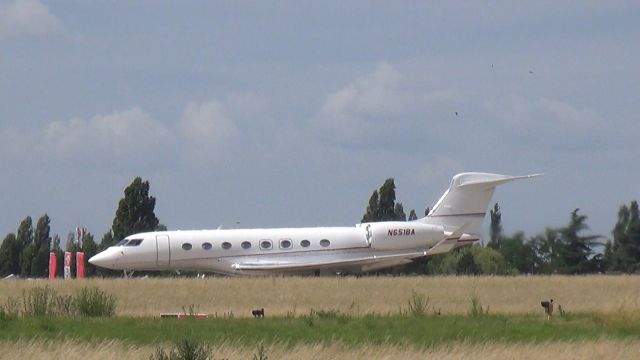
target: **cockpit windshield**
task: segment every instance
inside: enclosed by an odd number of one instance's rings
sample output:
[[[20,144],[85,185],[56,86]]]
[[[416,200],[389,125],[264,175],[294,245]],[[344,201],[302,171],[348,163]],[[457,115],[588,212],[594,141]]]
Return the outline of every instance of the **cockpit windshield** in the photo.
[[[115,245],[113,245],[117,247],[122,246],[138,246],[142,243],[143,239],[123,239]]]
[[[143,239],[133,239],[129,241],[125,246],[138,246],[142,243]]]

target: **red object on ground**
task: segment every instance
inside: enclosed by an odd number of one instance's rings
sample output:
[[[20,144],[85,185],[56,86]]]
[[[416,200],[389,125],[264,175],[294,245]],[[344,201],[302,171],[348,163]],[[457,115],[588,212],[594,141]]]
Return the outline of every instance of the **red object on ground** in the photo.
[[[56,256],[55,252],[50,252],[49,263],[49,278],[51,279],[55,279],[56,275],[57,265]]]
[[[80,279],[85,277],[85,271],[84,256],[84,252],[76,252],[76,278]]]

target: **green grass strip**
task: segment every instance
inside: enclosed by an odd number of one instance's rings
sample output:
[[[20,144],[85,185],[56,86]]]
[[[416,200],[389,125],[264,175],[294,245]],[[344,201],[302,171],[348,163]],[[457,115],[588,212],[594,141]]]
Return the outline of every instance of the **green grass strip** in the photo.
[[[573,315],[569,318],[554,318],[549,322],[541,316],[525,315],[510,316],[498,315],[485,315],[476,317],[447,315],[422,317],[369,315],[354,317],[339,314],[334,316],[309,316],[255,319],[224,319],[188,320],[145,318],[125,318],[121,317],[97,319],[83,318],[19,318],[0,321],[0,340],[33,339],[74,339],[85,341],[119,340],[139,344],[167,343],[186,338],[215,343],[226,342],[252,346],[257,343],[277,343],[287,345],[340,342],[349,345],[378,344],[409,344],[424,347],[451,342],[506,342],[531,343],[561,341],[594,340],[602,338],[629,339],[640,339],[640,320],[593,314]]]

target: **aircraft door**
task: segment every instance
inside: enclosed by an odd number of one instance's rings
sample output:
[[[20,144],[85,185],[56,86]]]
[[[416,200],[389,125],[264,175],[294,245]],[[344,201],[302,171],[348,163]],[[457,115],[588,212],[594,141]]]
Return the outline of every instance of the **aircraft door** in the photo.
[[[157,260],[157,266],[168,266],[170,263],[170,241],[168,235],[157,235],[156,238]]]

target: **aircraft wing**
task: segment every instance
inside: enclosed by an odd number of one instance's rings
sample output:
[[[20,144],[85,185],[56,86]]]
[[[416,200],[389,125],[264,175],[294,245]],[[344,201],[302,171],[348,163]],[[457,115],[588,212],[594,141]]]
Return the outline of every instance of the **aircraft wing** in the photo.
[[[271,261],[239,262],[232,265],[233,270],[252,271],[279,270],[287,271],[308,270],[319,268],[346,267],[359,266],[377,263],[383,261],[401,260],[404,259],[409,260],[415,258],[426,256],[426,251],[410,252],[396,254],[374,255],[355,257],[349,257],[331,260],[311,260],[277,261]]]

